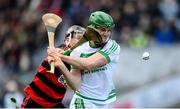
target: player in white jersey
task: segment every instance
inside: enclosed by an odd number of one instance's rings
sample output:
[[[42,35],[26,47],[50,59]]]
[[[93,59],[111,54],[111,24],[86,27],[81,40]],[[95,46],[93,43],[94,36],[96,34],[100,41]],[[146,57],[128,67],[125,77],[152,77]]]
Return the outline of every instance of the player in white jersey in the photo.
[[[76,91],[71,102],[70,108],[104,108],[108,107],[108,104],[116,100],[116,97],[115,90],[112,78],[112,74],[113,74],[116,67],[117,63],[119,60],[120,47],[115,41],[110,39],[112,33],[112,29],[114,26],[113,20],[111,16],[101,11],[97,11],[92,13],[89,19],[89,27],[93,28],[94,30],[99,32],[100,36],[101,37],[96,40],[90,40],[84,43],[72,51],[71,55],[69,56],[65,56],[57,54],[55,49],[51,48],[48,50],[48,54],[53,57],[54,57],[55,64],[63,73],[67,81],[67,82],[72,89]],[[70,73],[67,69],[62,62],[63,61],[64,61],[72,65]],[[88,35],[86,36],[87,40],[88,40]]]

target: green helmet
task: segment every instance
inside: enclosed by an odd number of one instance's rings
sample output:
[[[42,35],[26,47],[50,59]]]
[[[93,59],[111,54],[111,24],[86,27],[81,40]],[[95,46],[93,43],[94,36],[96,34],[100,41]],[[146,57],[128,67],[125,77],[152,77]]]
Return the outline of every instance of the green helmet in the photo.
[[[111,16],[108,14],[104,12],[100,11],[98,11],[91,13],[91,14],[89,18],[89,25],[100,26],[102,26],[108,28],[113,28],[115,25]]]

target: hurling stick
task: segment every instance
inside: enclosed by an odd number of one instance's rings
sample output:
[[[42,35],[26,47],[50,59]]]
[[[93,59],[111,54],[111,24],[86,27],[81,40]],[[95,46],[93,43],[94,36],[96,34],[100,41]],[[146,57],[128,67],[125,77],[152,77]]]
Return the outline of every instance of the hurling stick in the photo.
[[[48,35],[49,47],[54,47],[54,39],[55,31],[57,27],[59,24],[60,23],[62,22],[62,19],[58,16],[52,13],[47,13],[43,15],[42,18],[43,21],[45,25]],[[50,71],[47,72],[54,73],[55,69],[55,67],[54,62],[51,62],[50,65]]]
[[[99,32],[95,29],[90,26],[89,25],[86,29],[85,33],[81,36],[77,43],[71,47],[71,48],[67,50],[62,54],[67,55],[68,55],[77,47],[85,42],[93,40],[95,40],[99,42],[102,42],[102,38]]]
[[[89,25],[86,29],[86,30],[83,36],[81,36],[81,37],[77,43],[73,46],[70,48],[72,50],[83,43],[87,41],[96,40],[96,41],[99,40],[97,41],[102,42],[102,38],[99,32],[95,29],[90,26]]]

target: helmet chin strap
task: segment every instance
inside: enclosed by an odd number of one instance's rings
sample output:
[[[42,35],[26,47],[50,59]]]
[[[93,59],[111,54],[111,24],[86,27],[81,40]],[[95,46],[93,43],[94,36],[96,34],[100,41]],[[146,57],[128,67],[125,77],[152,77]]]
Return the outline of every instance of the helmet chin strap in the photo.
[[[97,47],[99,47],[103,48],[110,39],[109,37],[107,40],[106,38],[106,41],[102,43],[95,43],[96,48]]]
[[[106,39],[105,42],[104,42],[101,44],[95,44],[98,46],[103,48],[110,39],[111,38],[111,34],[109,37],[109,38]]]
[[[72,38],[72,33],[70,33],[69,40],[66,44],[66,46],[69,46],[70,43]]]

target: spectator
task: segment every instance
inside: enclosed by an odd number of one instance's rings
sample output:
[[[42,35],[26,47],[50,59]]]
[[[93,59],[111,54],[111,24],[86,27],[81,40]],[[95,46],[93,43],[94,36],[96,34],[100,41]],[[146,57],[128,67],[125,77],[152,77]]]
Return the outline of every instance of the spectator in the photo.
[[[165,20],[160,19],[160,20],[157,25],[158,26],[155,32],[155,37],[156,41],[163,44],[164,43],[171,44],[175,42],[175,34],[171,27],[165,22]]]
[[[159,8],[162,14],[165,19],[166,20],[170,22],[170,21],[174,21],[176,18],[178,14],[180,8],[176,0],[161,0],[161,2],[159,4]]]
[[[24,96],[19,90],[19,88],[18,84],[15,80],[11,80],[7,82],[6,87],[6,91],[7,91],[4,97],[4,106],[7,108],[14,108],[18,106],[19,107],[23,100]],[[15,98],[16,99],[16,103],[13,103],[11,100],[11,98]]]

